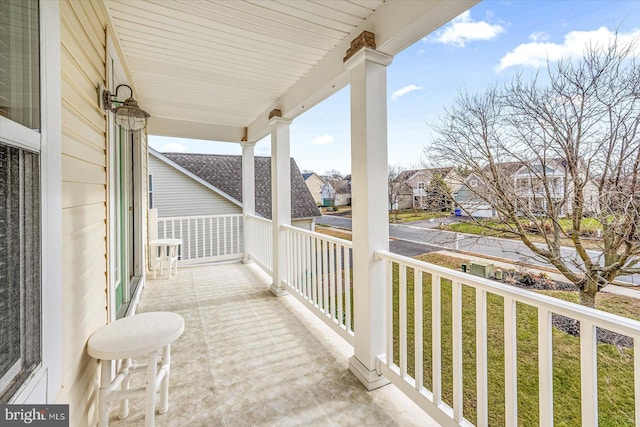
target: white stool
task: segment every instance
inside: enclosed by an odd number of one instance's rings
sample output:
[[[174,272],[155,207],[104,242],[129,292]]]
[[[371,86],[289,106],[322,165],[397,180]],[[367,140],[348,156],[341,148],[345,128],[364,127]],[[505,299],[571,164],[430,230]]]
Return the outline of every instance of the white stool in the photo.
[[[160,403],[158,411],[162,415],[168,411],[168,399],[170,368],[170,345],[184,332],[184,320],[179,314],[168,312],[150,312],[123,318],[102,327],[93,333],[88,341],[87,350],[89,355],[101,361],[101,386],[99,394],[99,427],[108,427],[109,405],[111,401],[121,400],[119,418],[122,419],[128,416],[128,399],[136,397],[145,397],[145,427],[153,427],[155,422],[156,394],[160,388]],[[131,375],[146,370],[145,387],[129,390]],[[121,361],[119,369],[113,381],[111,381],[111,360]],[[132,364],[131,358],[146,356],[147,364]],[[159,350],[162,350],[161,367],[157,368]],[[116,390],[120,385],[122,390]]]
[[[155,249],[153,261],[154,279],[156,278],[156,272],[159,265],[160,269],[161,276],[163,273],[164,262],[168,260],[169,266],[169,279],[171,278],[172,266],[175,266],[175,273],[177,276],[177,265],[179,249],[182,243],[182,239],[158,239],[150,241],[150,246]]]

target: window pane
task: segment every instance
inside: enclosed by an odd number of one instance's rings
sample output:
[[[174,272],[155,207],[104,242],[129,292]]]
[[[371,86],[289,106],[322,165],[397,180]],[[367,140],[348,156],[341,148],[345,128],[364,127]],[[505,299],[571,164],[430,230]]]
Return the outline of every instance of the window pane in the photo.
[[[32,129],[40,129],[40,112],[39,103],[40,95],[39,72],[39,31],[38,0],[0,0],[0,115],[8,118]]]
[[[40,260],[40,200],[39,155],[15,148],[0,145],[0,403],[6,402],[39,363],[41,359],[41,340],[40,333],[41,317]]]

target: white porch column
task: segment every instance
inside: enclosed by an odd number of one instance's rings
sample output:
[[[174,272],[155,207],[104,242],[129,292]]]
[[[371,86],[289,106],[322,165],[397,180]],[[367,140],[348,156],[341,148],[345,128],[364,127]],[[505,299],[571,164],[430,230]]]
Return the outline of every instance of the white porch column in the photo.
[[[271,177],[272,183],[271,187],[272,207],[272,235],[273,239],[272,256],[272,282],[270,289],[277,297],[287,294],[284,282],[285,277],[286,261],[285,253],[286,249],[285,233],[280,229],[280,225],[291,225],[291,189],[290,178],[291,174],[290,161],[290,128],[291,120],[282,118],[280,110],[273,110],[270,114],[271,138]]]
[[[247,215],[255,215],[255,163],[254,152],[255,142],[248,142],[244,141],[241,143],[242,149],[242,194],[244,225],[244,252],[243,263],[250,262],[249,252],[250,248],[250,241],[251,237],[248,228],[246,227],[247,221]]]
[[[387,190],[388,186],[386,70],[386,66],[392,62],[392,57],[367,47],[371,33],[364,33],[357,39],[364,39],[361,48],[354,53],[353,43],[344,64],[350,72],[351,104],[351,145],[353,260],[354,324],[355,330],[354,355],[349,362],[349,369],[370,391],[390,382],[376,371],[376,357],[385,353],[385,261],[374,260],[374,251],[379,250],[388,250],[388,205]]]

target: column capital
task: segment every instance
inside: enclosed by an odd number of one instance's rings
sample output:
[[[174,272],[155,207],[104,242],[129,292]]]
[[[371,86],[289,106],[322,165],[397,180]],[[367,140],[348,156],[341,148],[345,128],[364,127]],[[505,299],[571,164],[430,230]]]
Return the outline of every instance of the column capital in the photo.
[[[256,145],[257,141],[241,141],[240,144],[243,147],[252,147]]]
[[[384,66],[388,66],[393,60],[393,56],[384,53],[376,50],[365,47],[352,55],[351,57],[344,62],[345,67],[349,70],[351,70],[363,62],[368,61],[376,63]]]
[[[269,125],[271,126],[279,124],[286,125],[288,125],[292,123],[292,119],[285,118],[278,116],[274,116],[269,119]]]

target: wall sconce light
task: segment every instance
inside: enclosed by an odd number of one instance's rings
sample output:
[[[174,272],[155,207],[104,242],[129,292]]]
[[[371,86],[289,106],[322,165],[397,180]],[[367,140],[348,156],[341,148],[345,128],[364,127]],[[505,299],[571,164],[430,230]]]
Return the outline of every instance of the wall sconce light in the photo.
[[[102,106],[104,110],[114,112],[116,122],[123,130],[130,131],[136,131],[144,129],[147,124],[147,120],[151,115],[140,108],[138,103],[133,97],[133,93],[131,87],[125,84],[121,84],[116,87],[115,95],[107,90],[102,90]],[[132,95],[123,102],[118,100],[118,92],[121,87],[127,87]]]

